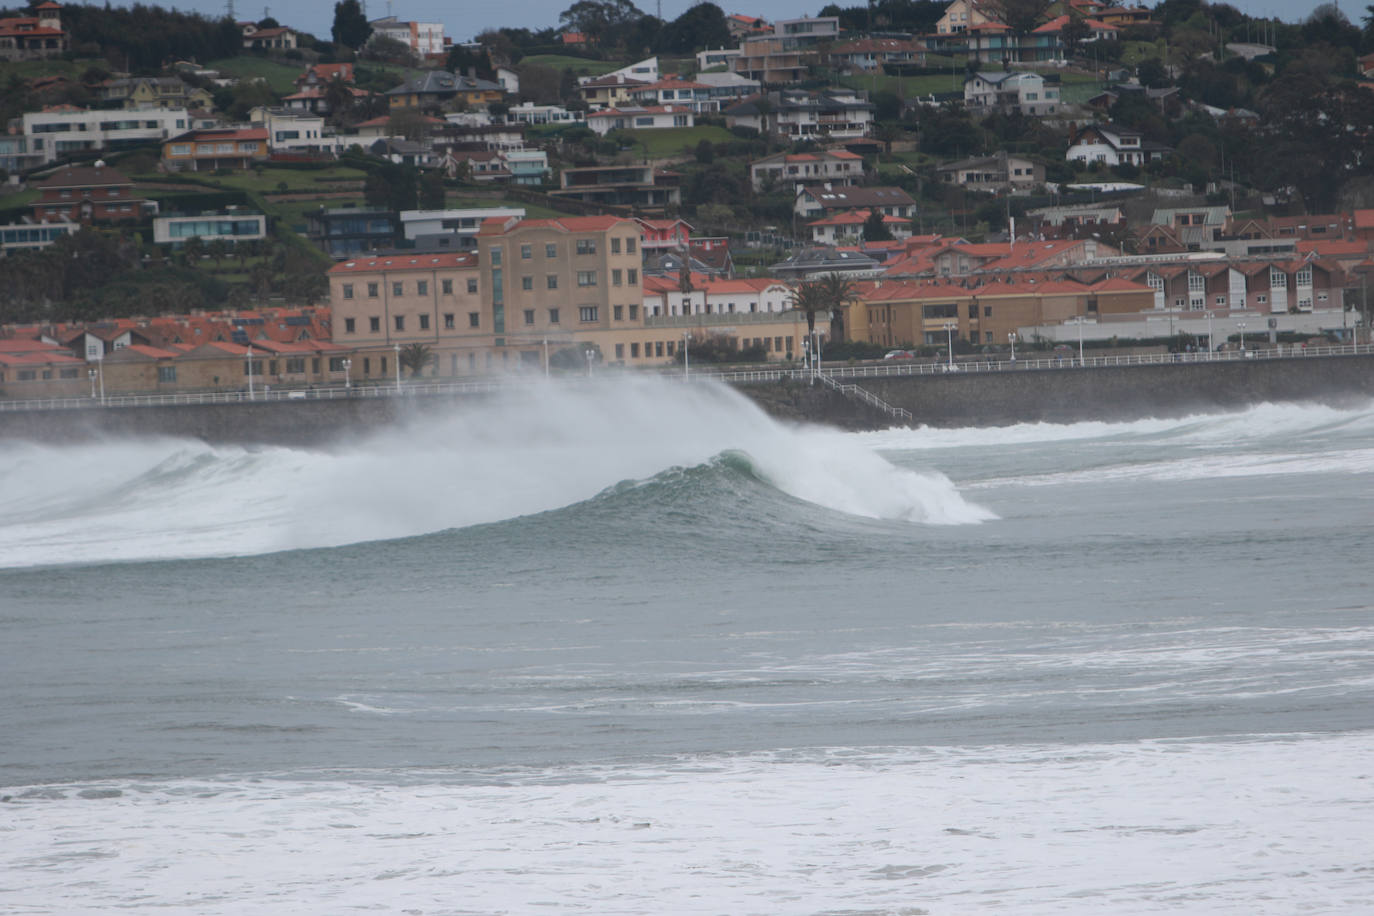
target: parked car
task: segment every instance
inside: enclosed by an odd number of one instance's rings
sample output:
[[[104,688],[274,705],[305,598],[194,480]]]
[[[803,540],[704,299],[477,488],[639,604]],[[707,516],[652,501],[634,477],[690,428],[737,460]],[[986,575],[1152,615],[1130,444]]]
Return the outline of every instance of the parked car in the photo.
[[[911,359],[915,358],[914,352],[907,350],[895,349],[886,353],[883,358],[886,360],[899,359]]]

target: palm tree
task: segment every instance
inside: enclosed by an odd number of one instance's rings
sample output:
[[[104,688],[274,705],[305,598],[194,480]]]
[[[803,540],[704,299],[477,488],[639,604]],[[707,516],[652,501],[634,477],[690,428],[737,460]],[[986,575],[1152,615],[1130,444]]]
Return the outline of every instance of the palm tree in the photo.
[[[844,335],[843,309],[857,298],[857,289],[854,283],[838,272],[831,272],[817,279],[804,282],[797,287],[791,298],[794,309],[806,311],[809,335],[814,336],[815,312],[825,310],[830,314],[830,340],[835,341],[842,340]]]
[[[412,378],[420,377],[424,369],[436,362],[437,358],[430,346],[422,343],[412,343],[401,347],[399,354],[399,360],[401,367],[410,370]]]

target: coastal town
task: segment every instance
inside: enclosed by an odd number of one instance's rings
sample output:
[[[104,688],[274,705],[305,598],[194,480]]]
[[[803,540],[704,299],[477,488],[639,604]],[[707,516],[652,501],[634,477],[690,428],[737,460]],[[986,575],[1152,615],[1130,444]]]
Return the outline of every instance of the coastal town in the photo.
[[[622,0],[582,0],[545,29],[507,28],[454,37],[443,23],[368,17],[357,0],[337,2],[327,38],[276,20],[215,19],[151,7],[98,9],[46,1],[0,16],[0,398],[13,401],[133,394],[379,386],[406,378],[460,380],[514,372],[656,371],[686,363],[797,366],[817,361],[1009,359],[1064,346],[1163,353],[1368,342],[1368,276],[1374,268],[1374,20],[1355,25],[1333,4],[1298,22],[1251,18],[1224,4],[1167,0],[1152,8],[1079,0],[890,1],[770,21],[703,3],[666,22]]]

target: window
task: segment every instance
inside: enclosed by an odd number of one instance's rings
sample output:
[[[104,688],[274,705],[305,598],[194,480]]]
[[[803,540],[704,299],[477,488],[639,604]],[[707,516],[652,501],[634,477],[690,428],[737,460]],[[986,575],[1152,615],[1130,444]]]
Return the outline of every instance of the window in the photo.
[[[992,317],[992,306],[984,306],[983,317],[988,318]]]
[[[634,254],[636,250],[636,242],[634,237],[627,237],[625,241],[626,243],[626,252],[629,254]]]
[[[640,345],[636,342],[632,342],[630,346],[630,352],[631,358],[638,358]]]
[[[469,328],[480,328],[480,312],[470,312],[468,316],[469,320]]]
[[[1188,286],[1189,292],[1205,292],[1205,278],[1201,275],[1193,272],[1189,272],[1188,277]]]
[[[285,370],[286,374],[305,374],[305,357],[290,357],[285,360]]]
[[[401,297],[404,295],[403,290],[403,283],[398,281],[392,283],[392,297]]]
[[[380,332],[380,318],[377,316],[370,316],[369,321],[370,331],[374,333]]]
[[[546,258],[557,258],[557,245],[554,243],[547,243],[545,247],[546,251]]]
[[[1267,294],[1259,294],[1255,297],[1258,304],[1267,304]]]
[[[520,249],[521,259],[527,260],[532,258],[533,246],[528,244],[523,244]]]
[[[975,320],[978,316],[978,305],[971,303],[968,306],[968,317]]]
[[[615,356],[617,360],[622,360],[624,357],[624,343],[617,343],[615,346]]]
[[[629,285],[633,286],[638,284],[638,269],[627,269],[627,281]]]
[[[394,325],[396,331],[404,331],[405,327],[405,317],[402,315],[394,315]]]
[[[428,281],[420,280],[422,281],[417,281],[417,287],[416,292],[417,296],[428,296]]]
[[[1297,271],[1295,279],[1298,286],[1310,286],[1312,283],[1312,270],[1310,266],[1301,268]]]
[[[525,326],[532,326],[535,321],[535,309],[527,309],[522,312]]]
[[[615,321],[619,321],[623,320],[623,306],[618,304],[613,306],[613,318]]]
[[[494,247],[490,249],[490,262],[492,267],[498,267],[502,265],[502,249],[499,247]]]
[[[583,306],[579,308],[579,320],[582,322],[594,322],[598,321],[598,317],[599,311],[597,306]]]
[[[546,288],[552,290],[558,288],[558,278],[556,274],[549,274],[546,278]]]
[[[622,285],[622,270],[618,268],[611,270],[612,276],[612,285],[618,287]]]
[[[1219,295],[1215,297],[1215,305],[1218,307],[1225,307],[1227,299],[1226,295]]]
[[[533,276],[522,276],[521,281],[523,290],[533,290]]]
[[[453,295],[453,283],[452,279],[445,279],[441,281],[441,291],[443,295]]]
[[[630,304],[628,307],[628,313],[630,321],[634,321],[638,319],[639,306],[635,304]]]
[[[349,283],[342,284],[342,295],[345,300],[350,300],[354,298],[354,289],[353,284]]]
[[[355,333],[355,319],[350,317],[345,319],[345,332],[349,334]]]
[[[163,383],[176,382],[177,378],[177,371],[175,366],[158,366],[158,382]]]
[[[443,315],[444,327],[446,329],[455,329],[455,317],[454,313],[446,313]]]
[[[329,357],[329,372],[338,372],[345,371],[344,361],[345,357]]]
[[[368,294],[369,298],[377,298],[379,294],[379,284],[374,282],[368,282]]]
[[[467,292],[470,294],[476,294],[478,290],[477,278],[469,278],[467,282]]]
[[[596,254],[596,243],[594,239],[578,239],[576,243],[576,253],[579,255],[592,255]]]
[[[419,318],[419,326],[421,330],[428,330],[430,326],[430,316],[427,314],[421,314],[417,317]]]
[[[577,283],[579,287],[588,287],[597,285],[597,272],[593,270],[589,271],[577,271]]]
[[[555,308],[552,308],[548,310],[550,324],[559,324],[559,309]]]

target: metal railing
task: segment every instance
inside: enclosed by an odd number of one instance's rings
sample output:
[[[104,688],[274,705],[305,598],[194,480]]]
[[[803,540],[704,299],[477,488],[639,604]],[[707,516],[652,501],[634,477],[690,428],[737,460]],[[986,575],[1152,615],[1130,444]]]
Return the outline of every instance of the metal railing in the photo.
[[[718,370],[694,367],[686,381],[711,380],[734,384],[822,379],[824,383],[862,400],[895,416],[908,413],[855,386],[842,386],[835,379],[901,377],[966,373],[970,374],[1130,366],[1173,365],[1364,355],[1374,355],[1374,344],[1347,344],[1315,347],[1283,346],[1213,352],[1111,355],[1087,357],[1080,361],[1076,351],[1056,353],[1049,357],[1007,359],[993,358],[928,361],[891,360],[875,364],[831,365],[813,373],[809,368],[765,368]],[[29,399],[0,399],[0,412],[76,409],[206,405],[311,400],[375,399],[413,396],[486,394],[529,387],[546,381],[540,376],[505,376],[497,380],[473,381],[409,381],[402,384],[376,384],[248,391],[224,391]],[[585,375],[558,376],[564,384],[587,382]],[[618,374],[606,369],[597,378],[639,375],[631,369]],[[659,374],[668,377],[680,375],[680,370],[665,370]]]
[[[910,411],[889,404],[870,392],[854,384],[843,384],[835,380],[830,376],[819,372],[816,377],[820,379],[824,384],[835,390],[844,396],[855,398],[882,411],[887,415],[896,419],[911,420],[913,415]]]

